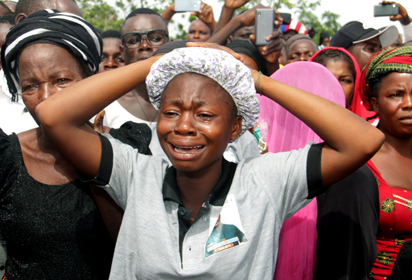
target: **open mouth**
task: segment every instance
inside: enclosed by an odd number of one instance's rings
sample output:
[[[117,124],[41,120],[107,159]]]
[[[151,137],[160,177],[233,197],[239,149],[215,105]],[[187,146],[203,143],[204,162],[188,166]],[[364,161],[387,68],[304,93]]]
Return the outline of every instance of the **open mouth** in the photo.
[[[169,143],[172,147],[175,152],[186,154],[191,154],[196,153],[202,150],[205,146],[201,145],[187,146],[179,146]]]
[[[412,116],[408,116],[410,115],[402,117],[399,119],[399,120],[403,122],[407,122],[408,123],[412,122]]]

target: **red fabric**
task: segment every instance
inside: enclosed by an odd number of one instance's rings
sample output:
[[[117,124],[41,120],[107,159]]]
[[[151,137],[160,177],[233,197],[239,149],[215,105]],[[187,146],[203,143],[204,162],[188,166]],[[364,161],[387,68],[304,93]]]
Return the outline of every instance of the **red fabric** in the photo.
[[[373,173],[377,179],[379,188],[380,213],[379,220],[379,232],[377,238],[377,245],[378,257],[375,261],[369,279],[383,280],[387,278],[391,273],[398,254],[405,241],[412,240],[412,191],[389,186],[383,178],[378,170],[371,160],[368,160],[367,165]]]
[[[343,48],[335,47],[328,47],[322,49],[317,52],[311,57],[309,61],[313,61],[313,59],[319,55],[319,54],[325,50],[331,49],[335,49],[343,52],[349,56],[352,60],[355,68],[356,74],[354,90],[353,96],[351,102],[346,108],[351,111],[366,120],[366,119],[374,116],[375,112],[367,110],[364,105],[365,104],[363,98],[363,92],[361,86],[361,72],[358,64],[356,60],[350,52]],[[376,118],[368,122],[372,123],[378,119]],[[369,106],[369,101],[368,103],[366,99],[366,101]]]
[[[297,22],[295,29],[295,31],[299,33],[300,27],[301,29],[302,23],[301,22]]]
[[[396,63],[412,65],[412,57],[391,57],[393,58],[386,59],[386,60],[382,62],[382,64],[389,63]]]
[[[371,95],[371,94],[368,88],[367,89],[365,78],[367,70],[369,67],[371,62],[377,55],[381,53],[382,52],[378,52],[370,59],[365,67],[362,72],[360,84],[360,86],[362,93],[370,93],[367,95]],[[366,94],[361,94],[361,99],[366,110],[369,110],[370,108],[370,104],[368,100],[365,95]],[[393,50],[388,52],[389,53],[393,51],[394,49]]]

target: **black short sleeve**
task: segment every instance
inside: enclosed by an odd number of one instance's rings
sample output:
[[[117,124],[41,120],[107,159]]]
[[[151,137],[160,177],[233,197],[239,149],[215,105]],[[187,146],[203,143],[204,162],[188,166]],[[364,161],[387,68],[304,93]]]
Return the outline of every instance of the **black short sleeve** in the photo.
[[[107,185],[109,183],[112,171],[113,163],[113,150],[110,141],[105,137],[99,134],[100,139],[102,148],[102,154],[98,172],[97,176],[95,178],[91,179],[86,178],[86,177],[78,172],[77,171],[77,175],[80,181],[96,185],[101,186]]]
[[[322,149],[325,143],[320,143],[312,145],[309,151],[307,159],[307,175],[308,195],[307,199],[311,199],[320,194],[324,192],[327,189],[323,187],[321,175],[321,159]]]
[[[17,159],[21,158],[21,152],[16,150],[14,147],[18,147],[20,145],[16,144],[12,145],[11,139],[14,139],[16,143],[18,141],[17,137],[14,133],[10,136],[6,135],[0,128],[0,199],[6,193],[8,189],[6,186],[12,186],[11,182],[18,178],[10,178],[10,173],[16,169],[16,161],[18,164],[19,160]]]
[[[115,129],[111,128],[109,134],[113,136],[115,139],[119,140],[125,144],[127,144],[138,150],[139,154],[152,155],[152,154],[149,148],[152,136],[152,132],[150,128],[147,124],[143,123],[136,123],[129,121],[122,125],[119,129]]]

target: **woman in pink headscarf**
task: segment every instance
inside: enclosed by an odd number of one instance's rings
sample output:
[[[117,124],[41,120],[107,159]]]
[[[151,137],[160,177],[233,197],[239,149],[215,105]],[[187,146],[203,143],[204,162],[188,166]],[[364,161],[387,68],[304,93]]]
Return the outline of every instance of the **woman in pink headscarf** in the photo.
[[[346,102],[346,107],[354,113],[368,121],[376,126],[379,119],[374,112],[369,111],[363,106],[362,97],[362,93],[360,85],[361,71],[354,57],[346,49],[337,47],[330,47],[320,50],[311,57],[309,61],[317,62],[323,65],[331,71],[340,83],[345,92]]]
[[[308,205],[302,209],[284,223],[280,234],[278,256],[274,279],[292,279],[309,280],[313,279],[316,257],[316,246],[317,232],[316,228],[317,212],[317,205],[315,199]],[[282,107],[276,103],[262,96],[258,96],[261,106],[261,111],[259,119],[259,126],[263,137],[268,145],[269,152],[275,153],[293,150],[303,148],[308,141],[319,142],[323,141],[311,129]],[[319,95],[343,106],[345,102],[344,92],[339,84],[330,71],[318,64],[306,62],[296,62],[287,65],[273,74],[271,78],[315,94]]]

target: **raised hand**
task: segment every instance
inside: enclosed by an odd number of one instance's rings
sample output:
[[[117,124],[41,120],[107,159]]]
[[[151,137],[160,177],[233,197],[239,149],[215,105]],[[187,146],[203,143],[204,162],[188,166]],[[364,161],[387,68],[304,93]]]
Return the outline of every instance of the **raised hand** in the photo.
[[[400,21],[402,25],[407,25],[411,23],[412,21],[412,20],[409,16],[407,11],[402,5],[398,3],[399,8],[399,12],[398,15],[392,16],[390,16],[390,20],[393,21]],[[391,1],[382,1],[382,2],[378,4],[386,5],[393,4],[397,2]]]
[[[214,18],[213,10],[211,6],[202,2],[200,7],[199,12],[191,12],[191,14],[197,16],[199,20],[200,20],[210,27],[212,30],[213,32],[214,27],[216,24],[216,22]]]
[[[274,31],[274,32],[266,37],[266,41],[271,41],[268,45],[264,46],[256,46],[256,47],[259,52],[260,56],[264,59],[269,63],[276,63],[278,60],[280,56],[283,44],[283,43],[280,37],[280,32],[278,31]],[[255,42],[255,35],[251,34],[250,38],[253,43]]]

